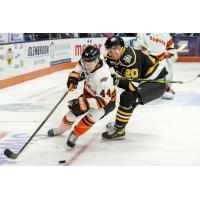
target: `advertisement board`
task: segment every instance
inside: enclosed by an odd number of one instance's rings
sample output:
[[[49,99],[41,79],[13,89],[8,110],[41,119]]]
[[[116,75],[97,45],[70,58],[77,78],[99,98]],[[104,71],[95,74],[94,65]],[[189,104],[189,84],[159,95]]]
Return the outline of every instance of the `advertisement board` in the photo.
[[[52,67],[56,65],[61,64],[72,62],[76,62],[80,59],[81,55],[84,50],[88,45],[92,45],[97,47],[101,50],[101,54],[105,54],[104,44],[107,38],[103,37],[104,38],[88,38],[68,39],[54,40],[44,41],[25,43],[19,43],[4,45],[0,45],[0,80],[7,78],[12,77],[19,75],[46,68]],[[129,41],[133,38],[124,38],[125,41]],[[13,37],[12,40],[15,40],[16,38]]]
[[[62,39],[64,40],[55,40],[51,41],[50,46],[50,66],[53,66],[59,64],[67,63],[71,62],[71,57],[70,53],[71,49],[71,40],[67,39]]]
[[[84,50],[88,45],[92,45],[98,47],[100,49],[101,53],[105,53],[104,44],[107,38],[103,37],[104,38],[87,38],[71,39],[71,52],[72,62],[75,62],[79,60],[81,55]]]
[[[3,44],[8,43],[9,39],[9,37],[8,33],[0,33],[0,44]]]
[[[42,42],[37,42],[25,43],[25,54],[26,64],[28,72],[35,71],[41,69],[46,68],[50,66],[50,47],[51,41],[40,41]]]
[[[0,46],[0,80],[7,78],[8,78],[21,74],[25,73],[25,65],[24,48],[24,44],[22,43],[18,43],[16,44],[12,44]]]
[[[9,41],[10,43],[19,42],[23,42],[24,40],[24,34],[22,33],[9,33]]]
[[[190,36],[176,35],[178,36],[173,36],[174,44],[175,44],[175,48],[179,48],[182,44],[186,43],[187,45],[187,47],[181,52],[179,52],[179,56],[200,56],[200,38],[196,36]]]
[[[101,37],[103,38],[84,38],[74,39],[70,39],[71,41],[71,50],[72,56],[71,54],[72,60],[72,62],[75,62],[79,60],[81,55],[84,50],[88,45],[92,45],[98,47],[100,50],[101,54],[104,54],[105,52],[105,46],[104,48],[105,41],[108,39],[105,37]],[[125,44],[128,44],[133,45],[135,38],[133,37],[123,37]]]

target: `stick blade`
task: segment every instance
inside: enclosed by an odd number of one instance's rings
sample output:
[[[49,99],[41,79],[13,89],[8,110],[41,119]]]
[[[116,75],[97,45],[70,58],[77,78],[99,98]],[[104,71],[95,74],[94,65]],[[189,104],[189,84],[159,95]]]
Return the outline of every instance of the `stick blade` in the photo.
[[[17,158],[17,154],[14,153],[8,149],[7,148],[4,152],[4,155],[9,158],[12,159],[16,159]]]

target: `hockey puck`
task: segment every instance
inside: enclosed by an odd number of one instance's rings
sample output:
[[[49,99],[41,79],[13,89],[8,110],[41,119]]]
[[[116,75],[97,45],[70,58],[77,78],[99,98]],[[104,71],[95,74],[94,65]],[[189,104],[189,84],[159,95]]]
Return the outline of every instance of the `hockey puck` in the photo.
[[[65,163],[65,160],[61,160],[60,159],[59,164],[61,164]]]

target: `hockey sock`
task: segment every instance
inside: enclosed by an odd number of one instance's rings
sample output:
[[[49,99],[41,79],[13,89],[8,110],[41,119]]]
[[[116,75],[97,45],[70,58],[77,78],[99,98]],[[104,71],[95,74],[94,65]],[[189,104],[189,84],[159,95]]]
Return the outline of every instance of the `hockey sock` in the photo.
[[[96,122],[87,115],[85,115],[79,122],[74,129],[74,133],[76,136],[80,136],[82,135],[92,127],[95,123]]]
[[[125,127],[127,124],[132,114],[133,110],[132,106],[131,108],[127,108],[120,106],[118,107],[120,108],[118,108],[116,117],[115,126],[117,129],[121,129],[125,128]]]
[[[70,129],[74,122],[69,121],[65,115],[59,127],[59,129],[61,132],[65,132],[66,130]]]

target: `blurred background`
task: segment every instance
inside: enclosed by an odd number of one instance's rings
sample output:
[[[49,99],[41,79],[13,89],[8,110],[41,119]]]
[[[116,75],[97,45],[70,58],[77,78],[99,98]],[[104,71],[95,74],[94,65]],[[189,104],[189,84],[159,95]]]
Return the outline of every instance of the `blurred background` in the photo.
[[[94,38],[109,37],[113,35],[118,35],[122,37],[136,37],[137,33],[0,33],[0,44],[6,44],[24,42],[32,42],[50,40],[64,39],[71,38]],[[200,56],[200,33],[170,33],[173,38],[176,47],[180,46],[180,43],[187,43],[188,48],[179,55],[182,56]]]

